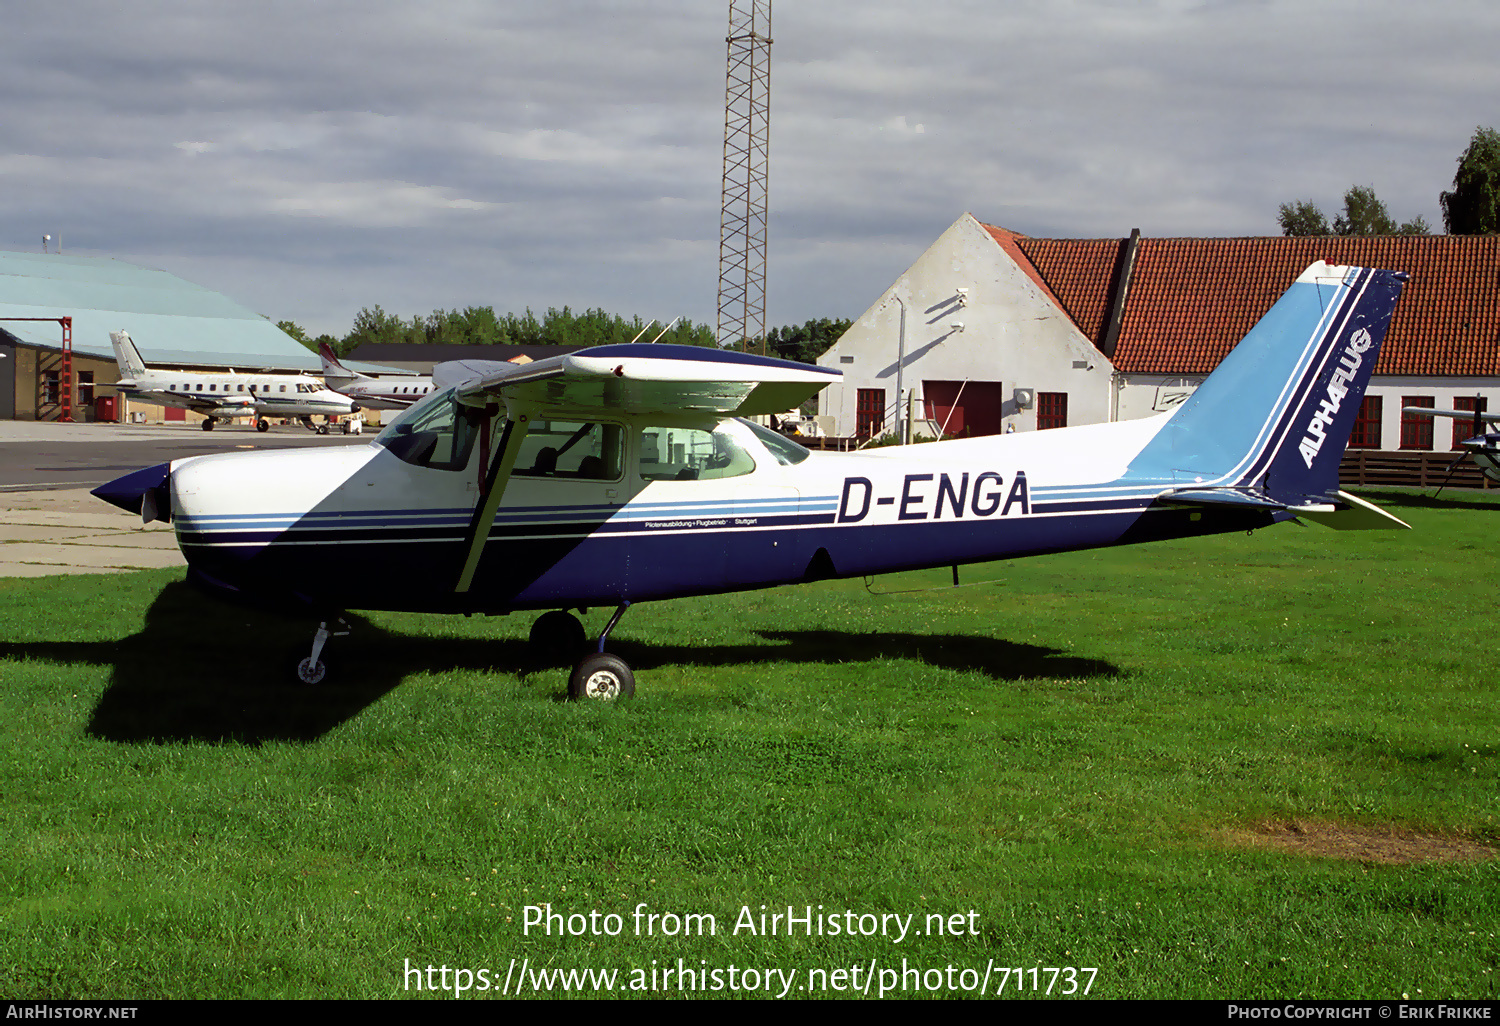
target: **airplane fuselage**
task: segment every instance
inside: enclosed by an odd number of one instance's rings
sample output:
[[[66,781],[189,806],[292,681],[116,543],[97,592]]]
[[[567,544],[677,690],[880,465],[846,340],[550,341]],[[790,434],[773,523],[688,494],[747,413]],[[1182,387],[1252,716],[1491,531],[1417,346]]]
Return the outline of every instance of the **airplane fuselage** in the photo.
[[[418,402],[432,392],[434,387],[431,379],[426,377],[397,378],[383,379],[363,377],[352,380],[347,383],[335,382],[339,394],[346,396],[359,407],[378,410],[399,410],[407,408]]]
[[[1100,428],[1081,428],[879,450],[869,454],[810,453],[740,421],[725,421],[715,430],[623,422],[594,451],[609,451],[603,468],[532,474],[524,458],[505,493],[469,589],[455,588],[482,487],[477,444],[459,466],[420,465],[403,458],[400,436],[389,429],[374,443],[317,450],[197,457],[171,465],[171,507],[178,540],[191,566],[209,582],[251,593],[271,581],[282,594],[290,581],[313,606],[483,612],[607,605],[1006,558],[1043,552],[1267,526],[1286,516],[1262,510],[1190,509],[1157,503],[1161,484],[1120,485],[1128,458],[1082,476],[1064,456],[1090,444]],[[379,580],[338,574],[310,580],[306,567],[362,565],[380,566]],[[1118,443],[1123,424],[1104,426]],[[1143,446],[1154,428],[1138,430]]]
[[[347,398],[329,389],[318,379],[301,375],[254,375],[223,373],[152,371],[146,374],[118,381],[117,387],[121,394],[138,401],[169,407],[188,409],[216,417],[250,416],[279,417],[341,416],[351,412],[352,404]]]

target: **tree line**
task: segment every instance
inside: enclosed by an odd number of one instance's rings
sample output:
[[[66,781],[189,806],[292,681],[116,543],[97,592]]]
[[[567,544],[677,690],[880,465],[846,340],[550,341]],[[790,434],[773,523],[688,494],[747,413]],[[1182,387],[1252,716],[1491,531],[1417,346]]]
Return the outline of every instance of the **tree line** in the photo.
[[[1445,232],[1451,235],[1479,235],[1500,233],[1500,134],[1494,128],[1477,128],[1467,149],[1460,157],[1453,190],[1440,192]],[[1330,221],[1314,201],[1298,200],[1280,205],[1278,219],[1284,236],[1427,235],[1432,231],[1423,217],[1398,224],[1370,186],[1353,186],[1345,193],[1343,210]]]
[[[350,332],[341,339],[327,334],[313,338],[295,322],[283,320],[276,326],[314,351],[325,342],[342,357],[365,343],[383,344],[546,345],[595,346],[636,341],[711,347],[718,345],[712,328],[681,317],[667,324],[590,309],[577,314],[568,307],[548,309],[540,319],[528,308],[523,314],[498,314],[489,306],[437,311],[407,320],[375,306],[357,312]],[[851,320],[823,318],[768,330],[765,342],[767,354],[813,363],[851,326]],[[752,343],[752,351],[759,351],[759,343]]]

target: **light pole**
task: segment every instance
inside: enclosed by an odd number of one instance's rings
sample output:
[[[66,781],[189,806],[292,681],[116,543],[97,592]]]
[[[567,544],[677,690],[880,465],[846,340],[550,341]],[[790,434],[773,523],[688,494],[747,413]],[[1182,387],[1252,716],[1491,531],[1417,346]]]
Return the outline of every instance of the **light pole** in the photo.
[[[900,315],[898,341],[898,352],[896,386],[897,398],[897,433],[902,445],[908,444],[909,440],[906,436],[906,422],[903,405],[903,379],[905,344],[906,304],[899,295],[892,293],[892,297],[900,306]]]

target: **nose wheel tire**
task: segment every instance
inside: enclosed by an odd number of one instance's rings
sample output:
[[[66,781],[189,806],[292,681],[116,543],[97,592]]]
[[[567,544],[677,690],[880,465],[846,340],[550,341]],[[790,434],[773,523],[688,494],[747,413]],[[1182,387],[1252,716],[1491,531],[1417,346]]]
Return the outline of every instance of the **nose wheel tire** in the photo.
[[[309,657],[301,660],[296,667],[296,675],[301,684],[314,685],[321,683],[327,676],[328,668],[326,662]]]
[[[595,653],[587,656],[579,662],[573,671],[569,683],[569,696],[573,699],[586,699],[598,701],[612,701],[633,696],[635,687],[634,676],[628,665],[618,657],[607,653]]]

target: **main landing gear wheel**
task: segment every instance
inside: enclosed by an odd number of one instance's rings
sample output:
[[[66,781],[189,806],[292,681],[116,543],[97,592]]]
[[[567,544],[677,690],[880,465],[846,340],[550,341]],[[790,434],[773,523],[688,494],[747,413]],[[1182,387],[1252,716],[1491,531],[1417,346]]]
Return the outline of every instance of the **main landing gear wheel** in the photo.
[[[634,676],[627,664],[618,657],[608,653],[594,653],[581,660],[574,669],[569,682],[569,697],[575,699],[590,699],[600,701],[612,701],[633,696],[635,687]]]
[[[529,647],[532,656],[543,665],[550,666],[567,665],[573,663],[588,648],[588,640],[583,626],[576,616],[566,611],[558,610],[543,614],[534,622],[529,635]]]
[[[216,423],[212,417],[205,419],[202,423],[202,430],[207,431],[211,431]]]
[[[258,432],[267,432],[270,426],[269,421],[263,418],[256,421],[256,428]]]

